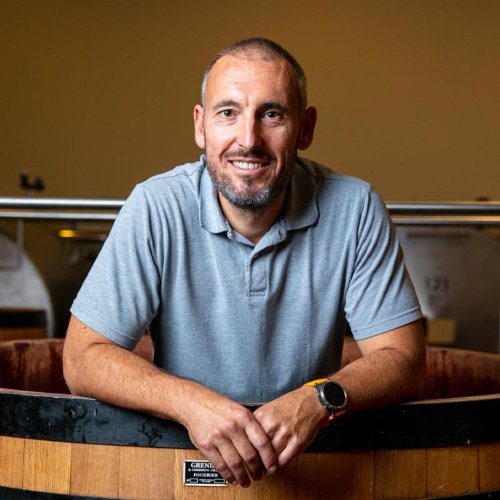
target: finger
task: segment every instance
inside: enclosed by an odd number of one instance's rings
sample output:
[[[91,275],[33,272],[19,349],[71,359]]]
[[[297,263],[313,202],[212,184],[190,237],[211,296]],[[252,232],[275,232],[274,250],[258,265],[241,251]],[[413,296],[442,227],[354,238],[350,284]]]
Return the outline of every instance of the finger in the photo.
[[[243,487],[248,487],[251,483],[250,479],[245,468],[245,461],[233,444],[229,441],[224,441],[219,447],[219,452],[223,462],[221,465],[222,470],[227,474],[231,474],[234,479],[230,482],[233,484],[239,484]]]
[[[278,434],[273,437],[272,441],[272,445],[274,450],[277,457],[281,454],[287,445],[288,444],[288,440],[285,436],[281,434]],[[278,458],[277,461],[279,462]]]
[[[280,467],[287,465],[290,461],[309,446],[312,442],[314,440],[315,434],[313,434],[306,437],[299,438],[297,435],[292,436],[287,441],[286,445],[278,455],[278,463]]]
[[[301,447],[298,446],[295,439],[291,439],[283,449],[278,455],[278,463],[280,467],[286,466],[296,455],[302,451]]]
[[[238,482],[231,470],[228,466],[221,454],[215,449],[214,449],[209,452],[204,452],[204,454],[209,461],[210,461],[212,465],[221,475],[227,482],[236,486]]]
[[[233,442],[234,445],[239,455],[243,459],[243,464],[254,480],[260,480],[266,470],[258,451],[249,440],[247,435],[245,434],[241,437],[236,437]]]
[[[255,420],[245,427],[246,433],[250,442],[258,453],[260,460],[268,472],[272,474],[277,470],[277,456],[270,440],[258,422]]]

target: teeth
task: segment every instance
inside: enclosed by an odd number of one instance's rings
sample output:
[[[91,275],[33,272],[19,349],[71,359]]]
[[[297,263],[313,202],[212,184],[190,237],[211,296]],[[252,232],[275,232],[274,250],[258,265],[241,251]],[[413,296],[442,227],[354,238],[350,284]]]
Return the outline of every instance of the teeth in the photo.
[[[246,170],[255,169],[259,168],[263,165],[260,163],[247,162],[237,161],[233,161],[233,164],[238,168]]]

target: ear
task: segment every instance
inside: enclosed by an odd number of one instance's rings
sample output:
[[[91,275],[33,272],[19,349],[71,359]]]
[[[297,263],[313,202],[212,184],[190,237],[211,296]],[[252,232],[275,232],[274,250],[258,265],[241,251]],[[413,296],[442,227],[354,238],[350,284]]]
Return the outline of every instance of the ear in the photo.
[[[198,104],[194,109],[194,121],[195,137],[195,141],[197,145],[200,149],[205,149],[205,138],[203,121],[204,111],[202,106]]]
[[[301,124],[297,141],[297,145],[298,149],[303,150],[309,148],[313,140],[315,127],[317,119],[317,112],[316,108],[312,107],[308,107],[304,112],[302,117]]]

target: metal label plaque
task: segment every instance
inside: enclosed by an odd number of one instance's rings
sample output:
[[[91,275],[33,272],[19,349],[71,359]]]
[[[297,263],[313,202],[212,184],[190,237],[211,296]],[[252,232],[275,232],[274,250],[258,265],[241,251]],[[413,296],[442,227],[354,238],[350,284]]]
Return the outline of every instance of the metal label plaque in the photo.
[[[210,461],[206,460],[183,460],[183,484],[186,486],[190,486],[223,487],[228,485],[227,481],[226,481],[212,465]]]

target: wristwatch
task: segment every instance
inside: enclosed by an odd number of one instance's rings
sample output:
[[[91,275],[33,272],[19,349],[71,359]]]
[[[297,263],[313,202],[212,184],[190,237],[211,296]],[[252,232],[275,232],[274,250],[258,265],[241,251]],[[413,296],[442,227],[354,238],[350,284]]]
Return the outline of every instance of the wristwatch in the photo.
[[[346,412],[345,408],[346,408],[348,400],[347,394],[344,388],[340,383],[328,378],[324,378],[311,381],[303,385],[313,387],[317,390],[319,400],[322,405],[330,414],[329,420],[332,420],[341,416]]]

